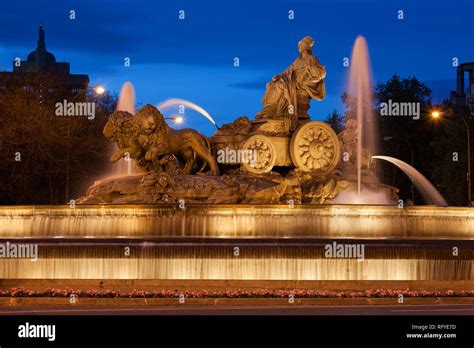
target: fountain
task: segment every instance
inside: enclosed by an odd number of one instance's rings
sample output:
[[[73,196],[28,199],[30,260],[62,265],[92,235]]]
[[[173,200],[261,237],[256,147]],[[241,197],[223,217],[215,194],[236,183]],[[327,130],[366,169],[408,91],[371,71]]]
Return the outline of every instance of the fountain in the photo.
[[[174,205],[156,206],[134,206],[106,205],[64,207],[14,207],[0,208],[0,235],[2,239],[15,240],[21,243],[32,242],[39,244],[39,258],[34,262],[28,259],[9,259],[0,261],[0,276],[5,279],[149,279],[310,280],[474,280],[474,256],[472,246],[474,242],[474,210],[466,208],[408,207],[403,209],[388,206],[348,205],[298,205],[292,208],[280,205],[206,205],[188,204],[183,210]],[[326,246],[334,242],[365,245],[365,258],[326,258],[324,251]],[[466,249],[457,256],[453,256],[452,246],[461,246],[461,240]],[[123,255],[125,248],[130,248],[130,256]],[[235,255],[235,248],[239,248],[239,256]]]
[[[367,43],[364,37],[359,35],[356,39],[353,49],[351,60],[348,87],[348,97],[354,98],[357,123],[358,128],[357,131],[358,135],[357,148],[357,182],[358,194],[361,195],[362,155],[362,149],[366,149],[371,154],[377,153],[377,141],[378,133],[377,120],[372,108],[373,103],[372,96],[372,84],[371,77],[370,60]]]
[[[215,121],[207,111],[198,105],[189,101],[182,99],[177,98],[173,98],[165,101],[157,105],[157,108],[161,111],[163,111],[174,106],[184,107],[188,107],[196,111],[202,115],[212,123],[218,128],[218,127]],[[184,113],[184,108],[182,112]]]
[[[446,201],[434,186],[418,171],[410,165],[405,162],[395,158],[388,156],[373,156],[372,159],[379,159],[387,161],[395,165],[399,168],[410,178],[417,188],[422,195],[424,199],[427,204],[431,204],[439,206],[446,206],[448,205]]]
[[[372,192],[362,187],[363,183],[362,180],[363,164],[364,156],[368,167],[370,166],[371,159],[379,159],[387,161],[399,167],[413,182],[424,198],[426,203],[441,206],[446,206],[447,204],[443,197],[425,177],[414,168],[401,160],[386,156],[371,156],[370,154],[378,153],[378,133],[377,118],[373,110],[372,89],[372,83],[369,53],[367,43],[364,37],[359,34],[354,44],[351,61],[348,86],[348,93],[349,103],[355,110],[357,125],[357,197],[350,191],[343,192],[333,201],[337,203],[362,204],[386,204],[391,201],[385,192]],[[367,172],[371,169],[367,168]]]
[[[136,110],[136,106],[135,91],[133,84],[131,82],[127,81],[122,86],[116,108],[117,111],[126,111],[132,114],[135,114]]]
[[[449,207],[433,186],[417,171],[403,162],[387,156],[373,156],[397,165],[411,177],[430,203],[439,206],[407,207],[379,205],[381,200],[397,202],[396,189],[379,183],[369,165],[376,147],[375,120],[371,113],[370,84],[367,44],[362,37],[358,37],[354,46],[349,88],[356,101],[356,118],[347,121],[345,130],[339,136],[325,123],[311,120],[307,112],[312,98],[319,100],[325,97],[325,68],[312,53],[314,41],[306,36],[298,44],[299,55],[289,67],[267,84],[262,110],[252,119],[244,116],[220,127],[210,139],[191,129],[174,129],[168,125],[160,111],[179,104],[194,109],[215,124],[213,118],[196,104],[180,99],[170,99],[156,107],[147,105],[135,112],[133,87],[129,84],[124,85],[117,110],[110,116],[103,133],[106,138],[118,144],[112,159],[117,161],[128,153],[142,171],[138,174],[104,180],[91,186],[75,206],[0,207],[0,239],[31,241],[39,245],[39,259],[33,263],[26,259],[1,260],[0,278],[17,279],[151,279],[300,280],[474,280],[474,209]],[[328,257],[324,250],[335,242],[366,247],[363,257]],[[228,155],[236,151],[248,151],[255,155],[249,163],[238,163],[218,156],[224,149]],[[460,255],[453,255],[452,247],[465,246]],[[124,248],[130,248],[130,254],[124,254]]]
[[[124,111],[128,112],[133,115],[135,114],[136,110],[136,105],[135,90],[133,84],[127,80],[122,86],[116,108],[117,111]],[[121,176],[126,175],[130,175],[136,171],[132,160],[128,157],[125,157],[119,161],[116,166],[117,170],[115,175]],[[112,154],[117,151],[116,145],[114,145]]]

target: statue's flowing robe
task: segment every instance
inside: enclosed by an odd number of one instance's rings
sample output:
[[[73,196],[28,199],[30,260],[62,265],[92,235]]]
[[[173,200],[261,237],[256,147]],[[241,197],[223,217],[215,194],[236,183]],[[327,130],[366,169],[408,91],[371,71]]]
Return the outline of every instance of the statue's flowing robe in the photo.
[[[285,71],[278,75],[270,82],[267,85],[266,91],[262,101],[264,108],[257,116],[257,118],[284,118],[287,130],[292,130],[297,126],[298,118],[309,118],[308,112],[310,99],[321,100],[326,96],[324,81],[326,74],[325,68],[314,55],[309,55],[304,58],[300,55]]]

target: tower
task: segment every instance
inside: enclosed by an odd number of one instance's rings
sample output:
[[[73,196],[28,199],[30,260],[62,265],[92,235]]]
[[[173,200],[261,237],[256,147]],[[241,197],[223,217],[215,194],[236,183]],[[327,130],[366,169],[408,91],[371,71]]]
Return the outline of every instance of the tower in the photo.
[[[40,26],[38,32],[37,46],[35,50],[29,53],[26,60],[22,61],[15,60],[13,63],[13,72],[0,72],[0,89],[6,89],[10,85],[21,83],[21,84],[34,85],[35,81],[41,80],[43,75],[47,74],[49,79],[53,79],[57,89],[67,89],[74,93],[87,89],[89,81],[88,75],[70,73],[70,64],[67,62],[57,62],[55,56],[46,50],[45,28]]]

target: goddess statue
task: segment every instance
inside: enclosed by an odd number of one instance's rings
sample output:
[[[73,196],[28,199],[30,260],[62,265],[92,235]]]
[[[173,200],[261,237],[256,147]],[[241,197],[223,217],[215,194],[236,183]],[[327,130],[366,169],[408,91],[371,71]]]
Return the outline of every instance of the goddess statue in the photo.
[[[309,119],[308,111],[311,99],[320,100],[324,99],[326,94],[324,80],[326,73],[325,68],[313,54],[312,49],[314,41],[311,37],[307,36],[298,42],[298,49],[300,54],[290,66],[283,72],[273,77],[271,82],[267,83],[265,95],[262,100],[264,107],[256,116],[257,119],[283,119],[285,124],[285,128],[287,132],[293,131],[298,125],[299,119]]]

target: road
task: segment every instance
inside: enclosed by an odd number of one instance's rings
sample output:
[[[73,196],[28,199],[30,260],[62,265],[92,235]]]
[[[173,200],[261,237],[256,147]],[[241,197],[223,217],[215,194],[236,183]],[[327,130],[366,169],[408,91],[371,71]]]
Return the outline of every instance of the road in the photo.
[[[418,305],[414,306],[406,305],[381,306],[383,305],[361,306],[306,306],[284,307],[277,306],[255,307],[193,307],[189,306],[183,307],[134,307],[130,308],[118,307],[112,307],[102,308],[95,306],[86,306],[74,307],[68,306],[42,307],[38,306],[30,307],[0,307],[0,315],[470,315],[474,315],[474,304],[459,304],[457,305]]]

